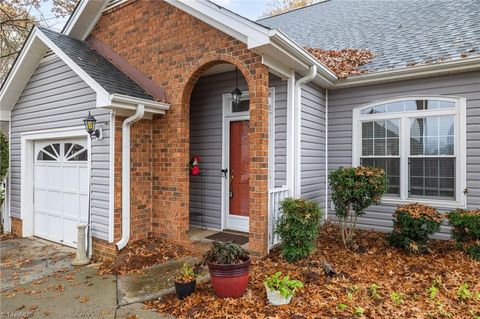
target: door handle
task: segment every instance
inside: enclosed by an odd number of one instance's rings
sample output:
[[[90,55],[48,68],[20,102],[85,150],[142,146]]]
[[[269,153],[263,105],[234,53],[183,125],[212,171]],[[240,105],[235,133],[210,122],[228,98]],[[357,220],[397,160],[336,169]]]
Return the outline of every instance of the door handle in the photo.
[[[223,176],[226,180],[227,177],[228,169],[221,169],[221,171],[223,175]]]

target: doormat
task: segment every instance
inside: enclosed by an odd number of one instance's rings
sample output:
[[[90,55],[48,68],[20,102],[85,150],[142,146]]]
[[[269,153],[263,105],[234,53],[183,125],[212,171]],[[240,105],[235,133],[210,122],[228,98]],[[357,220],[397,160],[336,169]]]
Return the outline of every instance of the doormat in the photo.
[[[247,243],[248,243],[249,239],[247,236],[241,235],[225,232],[219,232],[206,237],[205,238],[207,239],[224,242],[228,242],[230,241],[235,243],[239,245],[243,245]]]

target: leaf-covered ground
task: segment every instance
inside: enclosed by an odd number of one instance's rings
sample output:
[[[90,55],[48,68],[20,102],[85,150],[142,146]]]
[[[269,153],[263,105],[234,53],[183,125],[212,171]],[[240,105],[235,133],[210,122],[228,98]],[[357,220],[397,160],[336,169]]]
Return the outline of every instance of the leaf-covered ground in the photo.
[[[168,260],[184,256],[189,255],[187,250],[180,246],[169,243],[164,240],[155,238],[149,238],[131,243],[119,253],[115,261],[111,262],[103,262],[100,267],[100,271],[103,275],[104,273],[121,274],[126,274],[136,272],[148,267],[168,261]]]
[[[174,294],[145,304],[161,312],[167,312],[179,318],[460,318],[480,319],[480,263],[455,250],[453,243],[448,241],[431,241],[432,253],[425,255],[408,255],[386,245],[384,234],[372,232],[358,232],[356,238],[359,248],[356,253],[346,249],[340,244],[337,226],[327,225],[320,232],[317,251],[305,260],[294,264],[290,264],[281,259],[278,252],[273,252],[267,259],[254,261],[251,269],[249,287],[245,295],[239,299],[221,299],[216,297],[209,283],[199,285],[195,293],[184,301],[179,301]],[[266,276],[276,272],[281,271],[305,282],[305,288],[297,294],[288,306],[274,307],[267,303],[263,281]],[[326,277],[323,271],[322,264],[325,259],[342,275],[332,278]],[[374,294],[372,287],[373,283],[379,286]]]

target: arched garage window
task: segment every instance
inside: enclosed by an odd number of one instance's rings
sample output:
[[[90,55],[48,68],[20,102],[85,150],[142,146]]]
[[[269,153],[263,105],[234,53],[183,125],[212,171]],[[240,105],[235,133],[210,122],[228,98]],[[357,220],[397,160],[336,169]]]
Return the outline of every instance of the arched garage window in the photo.
[[[388,179],[388,188],[384,201],[402,202],[407,201],[423,201],[433,204],[459,206],[464,206],[465,170],[465,152],[466,146],[465,135],[464,100],[455,98],[435,97],[413,97],[383,101],[355,109],[353,113],[353,164],[383,168],[386,172]]]

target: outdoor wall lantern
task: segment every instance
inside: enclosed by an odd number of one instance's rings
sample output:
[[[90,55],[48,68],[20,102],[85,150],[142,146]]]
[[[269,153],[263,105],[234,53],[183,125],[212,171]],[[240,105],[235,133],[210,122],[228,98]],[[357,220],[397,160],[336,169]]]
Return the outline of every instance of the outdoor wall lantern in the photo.
[[[85,128],[90,137],[99,140],[103,139],[102,129],[100,128],[96,128],[96,121],[95,117],[91,115],[91,114],[89,110],[88,116],[83,120]]]
[[[235,108],[239,106],[241,100],[242,92],[238,87],[238,81],[237,74],[238,68],[236,68],[235,71],[235,88],[231,93],[232,97],[232,101],[233,105]]]

